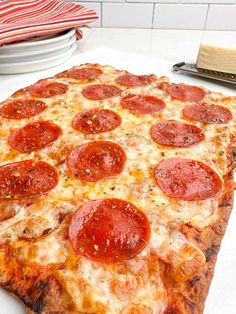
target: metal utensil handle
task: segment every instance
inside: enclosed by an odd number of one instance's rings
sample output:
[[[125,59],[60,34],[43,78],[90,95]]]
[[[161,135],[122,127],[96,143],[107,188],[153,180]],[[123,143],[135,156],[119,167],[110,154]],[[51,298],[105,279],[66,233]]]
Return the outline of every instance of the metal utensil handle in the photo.
[[[195,64],[181,62],[174,65],[173,66],[173,70],[177,72],[181,71],[188,74],[192,74],[200,77],[204,77],[214,79],[216,80],[234,84],[236,84],[236,75],[232,73],[228,73],[217,71],[210,70],[198,68]]]

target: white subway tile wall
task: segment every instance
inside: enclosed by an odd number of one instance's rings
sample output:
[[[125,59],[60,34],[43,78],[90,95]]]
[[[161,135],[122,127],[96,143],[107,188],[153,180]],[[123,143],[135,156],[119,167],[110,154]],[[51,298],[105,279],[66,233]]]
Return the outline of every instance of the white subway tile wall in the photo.
[[[209,9],[207,21],[206,25],[207,29],[212,30],[218,29],[221,30],[236,30],[236,5],[211,5]]]
[[[206,29],[209,30],[223,30],[236,31],[236,0],[65,0],[68,1],[76,1],[96,11],[99,17],[98,21],[94,22],[92,26],[96,27],[133,28],[177,29],[198,30]]]
[[[130,28],[134,27],[135,24],[137,28],[152,28],[153,8],[153,4],[132,3],[134,4],[128,3],[102,3],[102,14],[103,12],[102,21],[102,27],[125,27]]]
[[[203,4],[203,5],[199,4],[195,5],[183,4],[156,4],[155,7],[153,28],[164,29],[204,29],[207,14],[208,6]]]
[[[112,27],[116,28],[120,27],[133,28],[177,29],[201,30],[203,29],[214,30],[232,30],[236,31],[236,0],[99,0],[68,0],[71,1],[76,1],[89,7],[96,10],[101,20],[93,25],[96,27]]]

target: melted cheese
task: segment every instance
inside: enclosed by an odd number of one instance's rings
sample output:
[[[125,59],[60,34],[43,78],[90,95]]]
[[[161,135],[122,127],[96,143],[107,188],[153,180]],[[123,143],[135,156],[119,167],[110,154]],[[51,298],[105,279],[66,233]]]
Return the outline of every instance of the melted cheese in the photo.
[[[196,272],[205,262],[204,254],[186,239],[184,235],[178,231],[178,225],[189,224],[201,230],[217,221],[219,197],[199,202],[176,201],[165,196],[154,181],[153,170],[159,161],[169,157],[178,156],[199,160],[212,167],[222,179],[227,173],[227,148],[230,142],[229,129],[235,133],[236,99],[224,100],[224,105],[234,113],[234,119],[227,125],[203,125],[198,122],[190,122],[204,129],[206,139],[194,147],[177,149],[159,146],[150,138],[150,128],[155,122],[165,119],[174,119],[186,122],[182,116],[184,102],[171,99],[163,90],[156,88],[159,79],[147,86],[130,88],[122,87],[124,96],[130,93],[137,93],[157,96],[166,102],[166,107],[162,112],[151,115],[135,115],[119,105],[120,97],[115,97],[101,101],[90,101],[81,95],[81,89],[88,84],[65,78],[49,78],[49,80],[70,84],[67,94],[41,99],[48,105],[48,109],[39,115],[28,119],[16,120],[1,119],[0,148],[0,164],[32,158],[45,161],[56,167],[60,176],[58,186],[47,195],[42,196],[32,203],[23,202],[14,203],[15,216],[0,222],[0,241],[9,241],[16,250],[19,262],[27,264],[50,265],[60,265],[60,270],[55,270],[55,275],[71,295],[79,312],[87,313],[128,314],[135,308],[138,313],[163,313],[166,307],[167,297],[158,266],[158,258],[172,264],[173,269],[185,269],[185,273],[172,274],[178,280],[187,280],[193,273],[188,273],[186,261],[195,270],[192,264],[195,259],[197,260]],[[70,215],[84,202],[91,200],[111,197],[128,200],[146,213],[151,223],[152,234],[149,245],[137,256],[122,265],[102,265],[75,255],[65,235],[69,224],[66,218],[61,224],[60,217]],[[82,182],[73,178],[70,174],[65,163],[68,153],[77,145],[100,139],[105,139],[120,144],[126,152],[127,162],[124,170],[121,175],[94,183]],[[28,154],[19,153],[10,148],[7,142],[7,138],[12,130],[38,120],[49,120],[60,126],[64,133],[53,145],[39,151]],[[111,109],[117,112],[122,118],[121,126],[110,132],[92,135],[83,135],[72,128],[71,121],[80,110],[96,107]],[[121,74],[109,66],[101,67],[105,74],[92,83],[114,83],[114,79]],[[223,95],[214,93],[207,93],[206,100],[211,103],[221,103]],[[12,203],[4,201],[4,208],[11,211]],[[30,236],[37,240],[31,243]],[[23,98],[18,95],[11,98]],[[31,97],[26,93],[24,97]],[[173,231],[173,224],[177,225]],[[154,261],[150,258],[154,254]],[[30,233],[27,239],[26,232]]]

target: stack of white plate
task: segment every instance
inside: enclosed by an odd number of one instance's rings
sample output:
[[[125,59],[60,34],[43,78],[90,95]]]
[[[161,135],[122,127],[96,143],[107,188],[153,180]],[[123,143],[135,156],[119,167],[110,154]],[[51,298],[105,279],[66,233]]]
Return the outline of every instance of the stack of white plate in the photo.
[[[72,29],[51,37],[40,37],[33,39],[25,41],[12,44],[8,44],[0,47],[0,74],[16,74],[37,71],[49,68],[60,64],[64,62],[69,59],[72,54],[76,49],[76,36],[75,31],[76,30]]]

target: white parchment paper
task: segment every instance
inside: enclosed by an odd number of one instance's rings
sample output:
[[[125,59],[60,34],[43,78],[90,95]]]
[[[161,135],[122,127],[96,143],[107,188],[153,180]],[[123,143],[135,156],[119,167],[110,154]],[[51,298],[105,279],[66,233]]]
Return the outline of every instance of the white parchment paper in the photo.
[[[184,82],[188,84],[203,85],[209,89],[221,92],[230,95],[236,95],[236,86],[229,85],[174,73],[172,70],[173,63],[165,60],[147,57],[137,54],[133,54],[111,49],[106,47],[100,47],[85,53],[80,54],[79,50],[75,53],[71,59],[65,63],[61,65],[47,70],[25,74],[17,75],[0,75],[0,101],[2,101],[11,95],[15,91],[31,84],[42,78],[46,78],[71,67],[75,65],[79,65],[83,63],[98,63],[106,65],[111,65],[119,69],[124,69],[136,74],[148,74],[153,73],[159,76],[166,75],[174,82]],[[227,230],[219,253],[214,276],[206,303],[204,314],[236,314],[236,209],[232,212]],[[24,307],[15,299],[2,290],[0,290],[0,314],[25,314]],[[185,60],[179,60],[180,62]]]

